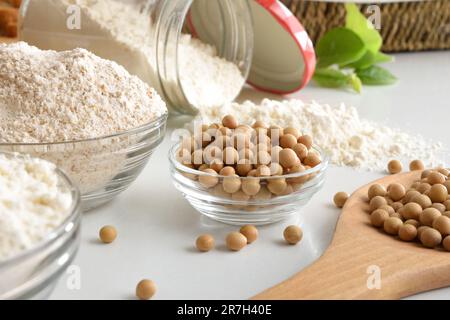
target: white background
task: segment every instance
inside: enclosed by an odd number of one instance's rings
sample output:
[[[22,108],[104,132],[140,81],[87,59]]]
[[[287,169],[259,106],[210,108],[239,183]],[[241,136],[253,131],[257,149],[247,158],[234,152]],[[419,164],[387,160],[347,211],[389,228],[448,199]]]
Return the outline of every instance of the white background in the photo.
[[[331,205],[334,193],[342,190],[351,192],[361,185],[380,177],[385,173],[358,172],[348,168],[331,167],[324,187],[299,214],[298,218],[278,224],[260,228],[260,239],[240,252],[231,254],[224,247],[224,235],[237,228],[203,219],[181,196],[170,181],[167,153],[171,143],[168,138],[171,129],[181,126],[187,118],[172,118],[169,122],[169,133],[138,180],[116,200],[98,210],[85,214],[82,226],[82,243],[75,264],[81,267],[81,290],[67,290],[67,273],[62,277],[51,298],[58,299],[133,299],[135,286],[140,279],[149,278],[156,282],[158,289],[155,299],[246,299],[291,276],[317,259],[326,248],[331,240],[339,211]],[[343,102],[355,106],[363,117],[426,136],[434,141],[441,141],[450,147],[450,51],[434,52],[396,55],[397,61],[386,66],[401,80],[393,86],[379,87],[366,87],[361,95],[349,92],[318,88],[312,84],[294,96],[306,101],[315,100],[333,105]],[[301,223],[305,232],[304,240],[298,246],[286,246],[282,240],[282,233],[285,226],[294,223]],[[215,234],[217,249],[205,254],[197,252],[194,247],[195,237],[204,232]],[[120,235],[112,245],[101,244],[97,239],[98,230],[105,224],[115,225]],[[450,288],[418,295],[413,298],[450,298]],[[241,97],[258,101],[267,95],[246,89]]]

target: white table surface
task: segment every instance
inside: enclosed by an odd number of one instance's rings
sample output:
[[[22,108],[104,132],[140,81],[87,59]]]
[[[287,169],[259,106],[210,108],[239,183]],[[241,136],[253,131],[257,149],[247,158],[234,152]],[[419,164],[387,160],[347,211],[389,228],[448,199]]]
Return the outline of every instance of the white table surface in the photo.
[[[168,134],[165,140],[155,153],[143,173],[131,187],[111,203],[84,216],[82,226],[82,243],[74,264],[81,268],[81,290],[69,290],[67,286],[68,274],[63,275],[51,298],[56,299],[133,299],[136,283],[143,278],[153,279],[159,287],[155,299],[246,299],[300,271],[319,257],[331,241],[336,222],[340,213],[332,204],[332,196],[340,190],[351,192],[361,185],[380,177],[383,173],[358,172],[349,168],[331,167],[324,187],[299,214],[296,219],[260,228],[260,237],[257,242],[236,253],[228,252],[224,247],[224,235],[237,227],[220,224],[203,218],[183,199],[170,180],[167,155],[171,142]],[[396,62],[386,66],[401,80],[396,85],[381,87],[366,87],[361,95],[348,92],[316,87],[312,84],[294,96],[308,101],[312,99],[333,105],[343,102],[357,107],[362,117],[385,123],[411,132],[415,132],[450,146],[449,124],[450,116],[450,51],[433,52],[396,55]],[[304,240],[298,246],[286,246],[281,239],[284,226],[299,222],[305,230]],[[195,250],[194,245],[197,235],[208,232],[216,236],[217,249],[203,255]],[[100,244],[97,237],[99,228],[108,223],[117,227],[119,235],[112,245]],[[450,298],[450,288],[417,295],[411,298],[440,299]],[[250,90],[245,90],[240,99],[249,98],[257,101],[268,95]],[[169,131],[181,125],[183,118],[169,120]]]

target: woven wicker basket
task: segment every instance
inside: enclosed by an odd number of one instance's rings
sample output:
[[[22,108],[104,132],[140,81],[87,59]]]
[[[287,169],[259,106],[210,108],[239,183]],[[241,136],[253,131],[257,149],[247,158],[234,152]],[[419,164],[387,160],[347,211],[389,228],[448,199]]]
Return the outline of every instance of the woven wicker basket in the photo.
[[[380,4],[375,0],[372,3],[379,5],[381,13],[381,28],[380,32],[384,40],[383,51],[388,52],[429,50],[434,49],[450,49],[450,0],[440,0],[405,2],[384,3]],[[345,23],[345,9],[343,3],[329,2],[306,0],[281,0],[291,9],[304,26],[314,43],[328,30],[337,26],[343,26]],[[362,5],[362,12],[366,12],[367,5]]]

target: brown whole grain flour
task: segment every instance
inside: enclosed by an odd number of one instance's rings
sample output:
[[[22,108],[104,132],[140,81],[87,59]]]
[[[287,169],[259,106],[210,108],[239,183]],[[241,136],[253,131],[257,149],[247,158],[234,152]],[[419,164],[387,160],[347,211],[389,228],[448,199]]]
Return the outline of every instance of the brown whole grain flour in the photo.
[[[51,161],[64,170],[80,188],[82,194],[101,192],[101,188],[126,167],[128,154],[133,147],[143,137],[140,133],[99,139],[93,139],[125,132],[148,124],[164,115],[167,111],[165,104],[155,90],[114,62],[102,59],[84,49],[59,52],[53,51],[44,51],[23,42],[0,46],[0,151],[22,152]]]
[[[136,77],[129,74],[125,69],[114,62],[102,59],[84,49],[59,52],[53,51],[44,51],[23,42],[0,46],[0,143],[28,143],[59,142],[100,137],[126,131],[146,124],[167,112],[165,104],[154,90]]]

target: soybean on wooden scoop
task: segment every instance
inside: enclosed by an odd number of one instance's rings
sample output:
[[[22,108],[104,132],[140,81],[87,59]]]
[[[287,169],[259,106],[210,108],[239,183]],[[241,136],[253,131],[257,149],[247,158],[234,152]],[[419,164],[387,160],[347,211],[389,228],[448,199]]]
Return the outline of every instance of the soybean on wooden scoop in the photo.
[[[344,207],[336,227],[335,235],[329,247],[319,260],[287,280],[257,295],[252,299],[396,299],[433,289],[450,286],[450,253],[439,249],[428,249],[416,242],[402,242],[397,238],[386,234],[380,229],[375,228],[370,224],[369,207],[367,193],[371,184],[378,183],[386,186],[395,182],[401,183],[407,187],[420,177],[420,171],[385,177],[361,188],[351,195]],[[375,289],[373,280],[377,278],[377,270],[380,271],[380,289]]]

